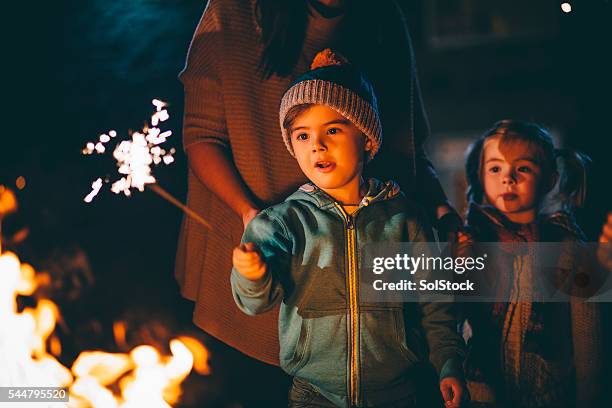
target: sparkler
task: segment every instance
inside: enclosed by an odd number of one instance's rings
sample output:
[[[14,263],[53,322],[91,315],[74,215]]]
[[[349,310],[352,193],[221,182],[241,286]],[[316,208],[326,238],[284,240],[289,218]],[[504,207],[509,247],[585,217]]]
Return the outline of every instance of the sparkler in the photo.
[[[212,229],[210,223],[158,185],[150,167],[161,164],[170,165],[174,160],[175,149],[166,150],[160,146],[173,134],[170,130],[162,131],[159,126],[161,122],[165,122],[169,117],[165,102],[153,98],[152,103],[156,109],[150,120],[150,125],[145,126],[142,131],[132,133],[131,140],[124,140],[117,144],[113,152],[113,157],[117,160],[118,172],[123,176],[111,184],[111,191],[117,194],[122,193],[127,196],[131,196],[131,189],[135,188],[142,192],[146,187],[179,208],[189,216],[207,228]],[[107,149],[107,144],[113,139],[117,137],[117,132],[112,130],[105,134],[100,135],[98,142],[88,142],[83,150],[83,154],[90,155],[94,153],[103,155]],[[110,181],[99,178],[92,183],[92,191],[83,199],[89,204],[102,188],[103,184]]]

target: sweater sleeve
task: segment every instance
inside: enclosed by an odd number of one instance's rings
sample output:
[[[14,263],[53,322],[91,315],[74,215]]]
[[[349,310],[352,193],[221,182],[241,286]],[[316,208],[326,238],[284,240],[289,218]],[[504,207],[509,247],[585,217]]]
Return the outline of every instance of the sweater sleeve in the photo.
[[[438,300],[428,301],[424,299],[420,300],[421,317],[421,323],[423,327],[429,350],[429,359],[439,375],[441,379],[447,377],[463,377],[462,363],[465,357],[465,347],[464,342],[457,330],[457,321],[454,303],[444,302]],[[411,238],[411,242],[433,242],[434,240],[431,229],[426,221],[425,215],[421,214],[415,234]]]
[[[265,211],[255,217],[248,225],[241,241],[243,243],[251,242],[255,244],[257,249],[263,258],[266,265],[266,273],[260,280],[254,281],[249,280],[240,275],[236,269],[232,267],[231,283],[234,299],[238,307],[247,314],[254,315],[266,312],[282,300],[284,292],[281,283],[281,276],[288,273],[291,262],[291,240],[288,239],[283,223]]]
[[[223,48],[222,43],[223,30],[222,26],[218,0],[210,0],[199,23],[190,45],[185,69],[178,75],[184,86],[185,96],[183,138],[183,144],[185,151],[193,144],[204,142],[220,144],[225,147],[229,147],[229,141],[226,124],[219,64]]]
[[[430,127],[423,101],[421,90],[416,67],[416,60],[407,22],[403,11],[399,5],[394,2],[394,5],[401,18],[403,25],[403,35],[410,59],[410,66],[411,84],[410,82],[412,105],[412,126],[414,149],[415,170],[417,185],[417,191],[422,198],[422,202],[426,208],[436,207],[443,204],[450,205],[438,178],[436,171],[432,163],[429,159],[424,149],[425,140],[430,136]]]
[[[601,324],[600,304],[595,302],[585,302],[580,299],[571,299],[571,314],[574,357],[574,363],[576,371],[576,406],[595,406],[595,402],[601,395],[601,381],[603,370],[601,363],[603,354]]]

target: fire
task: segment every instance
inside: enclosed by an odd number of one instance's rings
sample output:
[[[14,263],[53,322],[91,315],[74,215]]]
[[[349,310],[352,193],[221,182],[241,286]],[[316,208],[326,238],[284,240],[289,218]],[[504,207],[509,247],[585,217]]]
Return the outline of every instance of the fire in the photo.
[[[181,394],[181,383],[190,373],[193,367],[199,374],[208,374],[208,351],[197,339],[184,336],[170,341],[170,356],[163,355],[152,346],[142,345],[135,347],[128,353],[109,353],[101,351],[82,351],[69,369],[61,364],[47,349],[47,343],[53,355],[61,355],[61,344],[58,338],[52,335],[61,315],[55,303],[48,299],[39,299],[35,308],[25,308],[22,312],[18,310],[17,295],[31,296],[37,288],[43,274],[37,274],[32,266],[21,262],[15,253],[8,252],[0,253],[0,354],[0,386],[61,387],[69,388],[69,407],[169,407],[179,401]],[[113,326],[116,342],[123,349],[126,345],[126,328],[124,322],[116,322]],[[7,209],[14,206],[5,205]]]
[[[72,396],[76,396],[79,400],[79,405],[85,402],[84,406],[119,407],[127,408],[144,406],[151,407],[169,407],[178,401],[181,395],[180,383],[190,374],[194,361],[194,356],[182,340],[175,339],[170,342],[171,357],[162,356],[153,346],[143,345],[134,348],[129,354],[121,353],[109,353],[93,351],[81,353],[71,369],[76,378],[70,390]],[[121,390],[121,397],[114,396],[107,387],[117,381]],[[202,346],[196,339],[188,338]]]
[[[202,375],[206,375],[210,374],[210,368],[208,364],[209,356],[208,350],[197,340],[191,337],[182,336],[178,338],[190,351],[194,357],[194,362],[193,367],[196,372]]]
[[[115,342],[120,348],[124,349],[127,347],[126,338],[126,326],[124,322],[122,321],[118,321],[113,323],[113,330]]]
[[[50,302],[40,302],[35,309],[28,308],[19,314],[17,310],[16,294],[29,295],[34,291],[36,286],[31,267],[26,264],[22,265],[15,254],[7,252],[0,255],[0,325],[3,329],[0,339],[0,364],[3,368],[0,372],[0,386],[36,386],[63,387],[71,384],[72,376],[69,370],[60,363],[51,355],[46,352],[45,343],[47,337],[55,327],[57,308]]]

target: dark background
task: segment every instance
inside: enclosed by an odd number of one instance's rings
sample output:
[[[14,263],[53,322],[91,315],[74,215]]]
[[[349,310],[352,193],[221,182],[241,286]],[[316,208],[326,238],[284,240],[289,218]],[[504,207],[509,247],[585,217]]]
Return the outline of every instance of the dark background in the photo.
[[[168,101],[171,118],[164,127],[175,132],[166,147],[177,147],[176,163],[153,171],[160,185],[183,201],[186,193],[186,160],[181,147],[182,86],[176,77],[183,65],[190,40],[206,1],[184,0],[66,0],[52,4],[28,5],[5,16],[3,55],[5,64],[0,162],[0,183],[14,189],[17,176],[26,178],[26,188],[17,191],[21,211],[2,222],[6,236],[27,227],[29,239],[15,246],[23,260],[45,269],[54,258],[60,265],[50,269],[63,284],[51,292],[65,315],[63,360],[68,364],[78,351],[93,347],[116,348],[112,339],[112,321],[127,320],[132,343],[159,342],[180,333],[198,333],[190,321],[192,305],[181,298],[173,278],[174,255],[181,217],[180,211],[150,192],[136,193],[130,198],[113,195],[106,186],[90,205],[83,202],[93,180],[108,175],[115,178],[112,155],[93,157],[80,155],[85,143],[114,128],[125,138],[129,129],[139,130],[152,112],[151,99],[155,97]],[[574,1],[572,13],[562,13],[559,1],[418,0],[401,2],[411,26],[421,84],[432,130],[428,148],[451,200],[459,209],[463,208],[463,153],[465,146],[500,118],[530,119],[548,126],[561,144],[587,152],[593,160],[586,208],[577,214],[590,239],[595,241],[606,213],[610,208],[610,91],[610,2],[606,0]],[[213,350],[217,373],[192,385],[192,401],[215,401],[223,406],[243,399],[244,388],[227,385],[218,372],[246,370],[234,353]],[[88,262],[74,266],[78,254],[86,255]]]

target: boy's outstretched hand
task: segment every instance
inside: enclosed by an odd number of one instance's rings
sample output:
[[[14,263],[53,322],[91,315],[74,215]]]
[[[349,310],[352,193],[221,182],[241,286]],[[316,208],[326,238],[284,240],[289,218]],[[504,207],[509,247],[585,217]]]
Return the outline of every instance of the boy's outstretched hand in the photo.
[[[455,377],[446,377],[441,380],[440,385],[440,389],[445,403],[445,407],[454,408],[460,407],[464,392],[464,386],[462,381]]]
[[[233,267],[245,278],[254,281],[260,279],[265,275],[267,268],[255,246],[252,242],[239,245],[241,246],[234,248],[232,261],[233,260]]]

